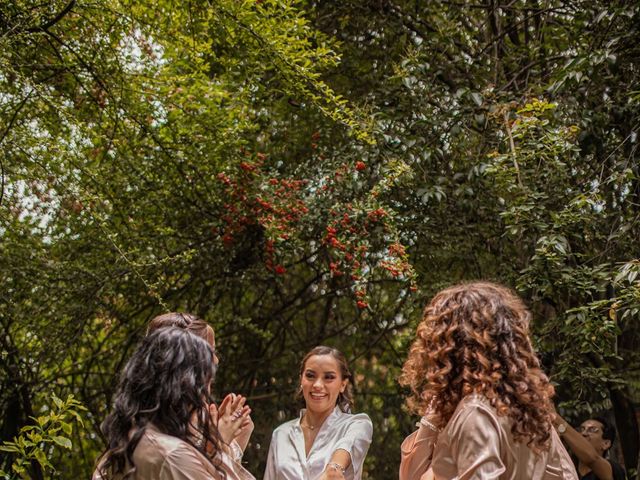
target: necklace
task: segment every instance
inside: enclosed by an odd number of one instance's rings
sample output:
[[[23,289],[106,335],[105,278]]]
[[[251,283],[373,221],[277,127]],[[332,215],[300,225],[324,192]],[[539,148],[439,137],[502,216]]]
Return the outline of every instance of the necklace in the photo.
[[[304,424],[301,420],[301,425],[313,431],[314,429],[315,431],[316,426],[310,424],[305,415],[305,417],[302,419],[306,421]]]

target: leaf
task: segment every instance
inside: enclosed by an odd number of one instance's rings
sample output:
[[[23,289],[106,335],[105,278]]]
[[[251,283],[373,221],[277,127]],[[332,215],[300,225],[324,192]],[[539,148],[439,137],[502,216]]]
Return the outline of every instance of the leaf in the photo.
[[[65,434],[70,435],[71,435],[72,431],[73,428],[71,424],[67,422],[61,422],[61,427]]]
[[[0,451],[11,452],[20,452],[23,450],[14,444],[8,444],[6,443],[1,446],[0,447]]]
[[[44,451],[40,449],[36,449],[34,453],[34,457],[43,468],[45,468],[51,466]]]
[[[55,443],[65,448],[70,449],[72,448],[72,443],[70,439],[66,437],[60,436],[53,436],[52,439]]]

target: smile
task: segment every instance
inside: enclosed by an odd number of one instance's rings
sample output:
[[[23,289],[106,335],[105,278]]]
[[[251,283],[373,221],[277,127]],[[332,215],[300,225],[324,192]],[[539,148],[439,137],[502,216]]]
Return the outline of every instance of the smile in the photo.
[[[323,399],[328,396],[325,394],[315,393],[311,393],[310,396],[313,399],[318,400]]]

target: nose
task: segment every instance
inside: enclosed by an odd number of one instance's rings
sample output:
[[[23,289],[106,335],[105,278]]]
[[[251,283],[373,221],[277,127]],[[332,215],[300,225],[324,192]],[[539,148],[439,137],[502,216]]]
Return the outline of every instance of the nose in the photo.
[[[318,389],[322,388],[322,380],[319,378],[318,378],[314,381],[313,386],[314,389]]]

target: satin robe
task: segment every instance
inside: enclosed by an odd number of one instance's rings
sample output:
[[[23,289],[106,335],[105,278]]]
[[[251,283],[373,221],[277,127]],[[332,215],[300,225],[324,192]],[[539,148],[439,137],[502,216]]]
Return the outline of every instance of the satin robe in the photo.
[[[337,406],[320,428],[308,456],[305,455],[304,438],[300,422],[305,410],[301,411],[300,418],[284,423],[273,432],[268,457],[264,480],[315,480],[321,476],[327,464],[336,450],[341,449],[346,451],[350,454],[351,462],[344,475],[346,480],[360,480],[362,476],[362,466],[372,438],[373,429],[371,421],[366,414],[356,414],[344,413]]]
[[[400,480],[578,480],[575,468],[555,429],[551,430],[551,445],[549,450],[537,454],[524,443],[515,443],[511,433],[511,420],[507,417],[498,415],[485,397],[478,395],[470,395],[462,400],[448,423],[442,431],[438,433],[419,423],[419,429],[405,439],[401,447],[401,455]]]
[[[149,426],[140,440],[134,451],[133,460],[136,470],[133,480],[219,480],[223,478],[202,453],[186,442],[176,437],[162,433],[153,426]],[[243,468],[237,455],[238,446],[219,453],[220,467],[226,475],[226,480],[255,480],[255,477]],[[119,480],[121,476],[113,477],[102,477],[96,469],[91,480]]]

